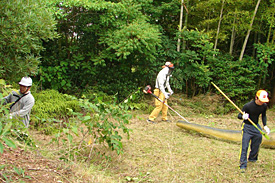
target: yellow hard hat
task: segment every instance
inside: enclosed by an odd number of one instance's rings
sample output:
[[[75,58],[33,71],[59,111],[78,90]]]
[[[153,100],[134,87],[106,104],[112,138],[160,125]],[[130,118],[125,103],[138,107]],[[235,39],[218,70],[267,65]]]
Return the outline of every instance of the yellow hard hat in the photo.
[[[268,95],[268,93],[264,90],[258,90],[256,94],[256,95],[261,102],[269,102]]]

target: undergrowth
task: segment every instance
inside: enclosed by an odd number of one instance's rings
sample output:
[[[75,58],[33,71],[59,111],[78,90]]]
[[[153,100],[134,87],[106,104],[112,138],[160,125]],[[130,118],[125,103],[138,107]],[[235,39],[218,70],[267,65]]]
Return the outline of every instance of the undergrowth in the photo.
[[[63,127],[68,120],[71,116],[71,115],[70,111],[79,112],[82,110],[77,99],[69,95],[59,93],[58,91],[54,90],[44,90],[46,91],[36,92],[38,93],[33,93],[33,95],[35,99],[35,104],[32,110],[32,118],[31,123],[32,123],[31,127],[37,130],[41,131],[46,134],[50,134],[55,133],[57,128]]]
[[[127,101],[117,105],[115,96],[111,97],[111,96],[106,97],[102,94],[93,95],[93,98],[87,98],[85,97],[78,99],[72,95],[62,94],[55,90],[44,90],[46,91],[32,92],[35,99],[35,104],[32,110],[31,117],[30,128],[38,131],[52,138],[51,143],[56,144],[58,149],[55,153],[61,159],[65,161],[74,161],[80,158],[85,161],[90,160],[91,154],[98,153],[102,156],[109,158],[104,151],[98,148],[93,148],[94,144],[98,144],[104,149],[106,148],[119,154],[123,153],[122,133],[126,133],[129,139],[131,129],[130,131],[125,125],[129,123],[131,116],[127,111],[130,109]],[[11,147],[15,147],[15,141],[20,141],[35,148],[36,146],[32,140],[28,133],[28,129],[24,128],[20,120],[8,120],[10,121],[9,125],[5,125],[4,121],[7,110],[1,104],[1,109],[3,109],[0,126],[0,142],[3,141]],[[0,152],[3,152],[3,145],[0,144]],[[102,99],[109,99],[103,102]],[[133,100],[129,99],[129,103]],[[10,138],[14,140],[9,140]]]
[[[152,153],[152,145],[167,145],[167,152],[160,155],[154,154],[155,160],[151,162],[152,157],[145,160],[154,164],[159,159],[167,157],[171,151],[171,146],[175,153],[184,145],[182,140],[176,141],[169,141],[177,134],[177,139],[186,138],[186,142],[190,142],[189,147],[194,146],[192,141],[202,137],[198,135],[191,139],[187,133],[183,137],[179,130],[173,131],[173,127],[171,123],[169,128],[163,124],[158,124],[161,128],[147,125],[139,121],[130,125],[130,121],[133,113],[139,115],[137,119],[142,119],[142,114],[149,114],[154,108],[154,98],[150,96],[145,97],[141,97],[141,93],[137,92],[130,96],[118,104],[115,96],[106,96],[102,93],[91,93],[84,95],[80,99],[70,95],[62,94],[54,90],[47,90],[39,92],[33,93],[36,101],[35,105],[32,111],[31,122],[31,128],[42,133],[50,138],[50,144],[46,144],[47,147],[51,147],[50,152],[57,158],[66,162],[79,162],[92,163],[105,166],[114,165],[108,160],[113,159],[123,166],[119,158],[130,156],[132,151],[129,147],[131,144],[135,153],[133,153],[137,161],[132,162],[131,157],[126,161],[131,161],[133,167],[141,167],[144,165],[138,160]],[[197,96],[192,98],[185,98],[178,94],[174,94],[169,101],[169,105],[178,110],[184,106],[183,110],[187,108],[195,114],[225,114],[233,109],[220,96],[212,95]],[[15,147],[15,141],[22,143],[35,149],[39,149],[28,133],[28,130],[24,129],[18,125],[19,121],[10,120],[10,126],[6,125],[3,115],[2,114],[1,119],[0,133],[5,131],[5,136],[1,135],[0,142],[3,143],[3,139],[11,147]],[[152,167],[145,165],[142,169],[138,170],[138,172],[125,175],[125,182],[137,181],[154,181],[159,172]],[[129,142],[130,134],[132,131],[131,126],[135,128],[135,135]],[[182,168],[173,162],[168,168],[172,167],[173,169]],[[24,179],[24,170],[16,168],[16,170]],[[114,157],[114,153],[120,155],[124,153],[125,143],[127,148],[125,156],[118,156]],[[165,133],[163,129],[166,131],[168,139],[161,139]],[[143,141],[147,142],[149,147],[144,146]],[[191,156],[187,150],[184,154]],[[164,176],[165,180],[171,180],[165,176]],[[182,177],[178,176],[179,182]],[[219,176],[217,180],[223,179]],[[172,156],[167,159],[173,159]],[[190,151],[194,150],[190,147]],[[161,152],[160,149],[156,150]]]
[[[104,150],[105,146],[110,150],[119,154],[123,153],[123,145],[121,142],[122,138],[121,133],[125,133],[129,136],[131,130],[124,126],[129,123],[131,116],[128,112],[129,108],[128,102],[117,104],[115,96],[108,96],[103,93],[92,93],[84,95],[79,99],[71,95],[62,94],[54,90],[46,90],[33,95],[36,100],[36,103],[32,113],[33,118],[34,116],[32,128],[41,132],[44,134],[53,136],[51,143],[56,144],[59,150],[57,154],[59,158],[65,161],[74,161],[80,158],[86,161],[90,161],[91,154],[98,153],[108,158],[103,150],[93,148],[95,144],[100,144]]]

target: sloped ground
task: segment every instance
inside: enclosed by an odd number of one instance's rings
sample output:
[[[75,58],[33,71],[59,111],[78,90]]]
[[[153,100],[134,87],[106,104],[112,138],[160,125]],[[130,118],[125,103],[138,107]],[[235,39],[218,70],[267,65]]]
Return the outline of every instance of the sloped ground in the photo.
[[[0,172],[1,173],[0,180],[3,182],[10,180],[13,182],[21,181],[30,182],[69,182],[70,176],[72,175],[73,171],[65,166],[63,162],[56,160],[52,160],[44,158],[38,152],[26,151],[19,147],[15,149],[7,148],[4,149],[4,153],[0,157],[1,165],[5,166]],[[14,168],[18,168],[17,172]],[[6,177],[7,179],[3,178]]]
[[[171,123],[161,122],[157,124],[147,124],[139,120],[133,121],[130,128],[134,129],[134,133],[129,141],[125,144],[125,154],[115,163],[119,170],[115,174],[122,172],[128,172],[127,177],[135,178],[142,182],[173,182],[242,182],[267,182],[275,180],[274,163],[275,165],[274,153],[274,149],[269,149],[261,148],[258,162],[254,164],[249,164],[246,174],[241,174],[238,169],[239,161],[239,157],[240,143],[227,142],[220,140],[203,136],[195,132],[190,132],[177,127],[174,123],[180,118],[173,116],[176,119]],[[228,129],[228,126],[236,127],[239,130],[241,121],[237,119],[232,119],[231,116],[215,117],[209,117],[207,118],[198,116],[196,117],[186,117],[190,122]],[[274,119],[269,121],[272,129],[274,129]]]
[[[51,146],[46,145],[47,137],[33,131],[31,133],[33,138],[41,142],[40,149],[33,151],[25,150],[19,147],[15,149],[6,148],[0,158],[0,182],[39,182],[43,183],[56,182],[98,182],[102,183],[119,182],[195,182],[271,182],[275,181],[275,168],[274,149],[261,148],[258,162],[254,164],[249,164],[245,175],[238,172],[238,159],[240,143],[233,143],[207,137],[197,133],[184,130],[176,126],[176,121],[183,120],[169,109],[169,117],[172,121],[171,123],[161,122],[159,117],[157,120],[158,124],[147,123],[148,111],[144,112],[135,112],[134,117],[128,127],[132,130],[129,141],[124,135],[123,139],[124,149],[124,154],[118,156],[113,152],[109,153],[112,155],[112,161],[107,161],[102,157],[94,156],[91,162],[79,163],[65,163],[57,159],[53,159],[47,158],[41,155],[41,151],[51,151]],[[198,106],[190,107],[190,101],[179,101],[172,98],[171,103],[176,110],[190,122],[200,124],[211,126],[217,128],[240,130],[241,124],[241,120],[236,119],[238,112],[234,112],[226,115],[215,115],[212,111],[219,105],[210,99],[203,98],[195,100],[197,102],[204,100],[205,103],[201,110]],[[268,125],[271,129],[275,129],[275,115],[274,110],[268,110]],[[21,169],[21,171],[14,170],[14,167]],[[10,181],[5,180],[6,176]]]

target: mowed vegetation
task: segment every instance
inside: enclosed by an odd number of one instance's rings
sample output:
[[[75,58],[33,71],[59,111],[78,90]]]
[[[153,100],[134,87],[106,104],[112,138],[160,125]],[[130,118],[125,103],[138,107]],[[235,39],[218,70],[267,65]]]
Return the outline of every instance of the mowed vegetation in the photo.
[[[125,146],[128,152],[125,152],[126,157],[119,159],[116,166],[120,167],[115,173],[121,176],[121,172],[128,172],[127,175],[133,178],[136,177],[142,182],[146,182],[151,179],[154,182],[251,182],[264,182],[274,180],[274,149],[261,149],[260,153],[259,160],[256,164],[249,164],[246,174],[241,174],[238,168],[240,144],[226,142],[206,137],[196,133],[190,133],[177,127],[174,123],[163,123],[153,126],[138,120],[132,126],[135,130],[131,139]],[[224,118],[219,117],[207,119],[202,117],[198,118],[194,118],[194,122],[202,124],[206,121],[211,122],[219,120],[219,124],[225,124],[234,121],[228,116]]]
[[[182,129],[176,126],[176,122],[182,119],[170,110],[169,115],[172,123],[161,122],[158,118],[159,124],[146,123],[146,119],[150,111],[153,107],[151,98],[142,101],[147,108],[142,110],[135,110],[130,112],[133,116],[129,123],[125,126],[131,130],[129,140],[126,134],[122,135],[123,153],[119,155],[102,144],[95,143],[87,148],[78,155],[76,159],[68,159],[64,161],[63,155],[69,152],[67,147],[74,144],[66,141],[65,145],[49,144],[52,139],[54,139],[54,135],[46,135],[36,130],[29,131],[31,137],[38,147],[34,148],[22,143],[20,147],[25,149],[25,153],[16,157],[16,161],[6,162],[7,167],[1,172],[11,176],[14,181],[16,177],[27,182],[35,182],[39,180],[46,183],[49,180],[67,182],[160,182],[265,182],[274,180],[274,149],[261,148],[258,163],[249,164],[246,173],[240,173],[238,168],[240,144],[208,137],[198,133]],[[176,95],[170,99],[172,107],[185,117],[188,121],[218,128],[240,130],[241,120],[237,119],[237,111],[233,111],[225,115],[219,114],[215,114],[215,110],[214,106],[218,106],[220,97],[216,95],[210,96],[202,96],[192,99],[194,100],[186,99],[179,100],[180,95]],[[30,176],[30,179],[23,178],[22,175],[12,175],[8,174],[8,167],[12,164],[23,169],[26,176]],[[268,110],[268,124],[274,133],[275,123],[275,119],[274,110]],[[6,151],[1,157],[1,162],[8,153],[16,152],[16,150]],[[74,141],[78,141],[83,137],[79,136],[74,138]],[[201,102],[202,97],[207,100]],[[96,153],[98,149],[102,155]],[[11,168],[9,172],[15,172]],[[27,154],[28,160],[24,159]],[[95,150],[90,154],[92,148]],[[36,164],[31,164],[31,162],[36,162]],[[194,108],[194,102],[197,104]]]

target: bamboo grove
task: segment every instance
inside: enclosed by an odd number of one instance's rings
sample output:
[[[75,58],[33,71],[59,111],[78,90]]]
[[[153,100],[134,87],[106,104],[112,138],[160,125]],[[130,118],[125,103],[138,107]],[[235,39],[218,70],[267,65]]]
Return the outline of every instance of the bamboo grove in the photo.
[[[120,100],[138,88],[149,84],[153,85],[157,73],[165,61],[172,61],[176,66],[171,83],[176,93],[183,93],[189,97],[215,91],[211,86],[212,80],[234,99],[246,100],[254,95],[255,90],[263,88],[270,92],[272,106],[275,101],[274,62],[275,50],[274,46],[275,32],[275,0],[144,0],[69,0],[65,1],[51,0],[16,0],[12,1],[4,0],[0,2],[1,14],[0,29],[1,55],[0,74],[2,79],[11,82],[17,81],[24,75],[32,76],[36,84],[43,89],[54,89],[64,93],[79,94],[87,90],[100,91],[111,95],[116,94]]]

